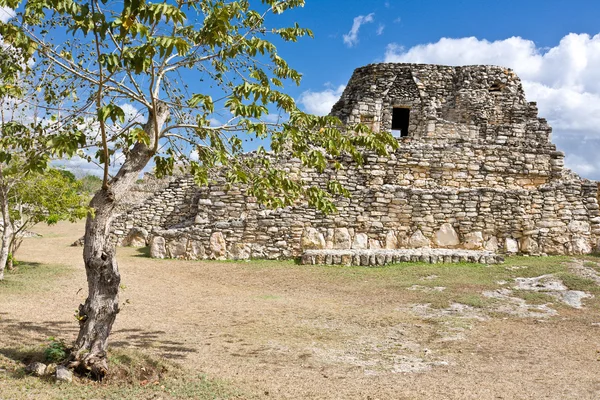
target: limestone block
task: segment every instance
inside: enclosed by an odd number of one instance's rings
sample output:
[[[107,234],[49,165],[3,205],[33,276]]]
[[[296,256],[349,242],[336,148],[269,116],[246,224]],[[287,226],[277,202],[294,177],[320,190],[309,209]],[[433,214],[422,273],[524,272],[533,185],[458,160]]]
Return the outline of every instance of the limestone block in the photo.
[[[226,253],[226,242],[224,237],[221,232],[213,232],[210,237],[210,246],[211,254],[212,258],[223,258]]]
[[[153,236],[150,242],[150,254],[152,258],[157,258],[162,259],[166,258],[166,245],[165,247],[166,242],[164,238],[160,236]]]
[[[351,249],[351,237],[349,232],[347,228],[336,228],[334,234],[334,249]]]
[[[26,366],[25,371],[27,373],[36,376],[40,377],[44,375],[46,372],[46,368],[47,368],[45,364],[38,362],[33,362]]]
[[[591,244],[589,240],[583,237],[574,237],[571,242],[572,246],[572,253],[575,254],[587,254],[591,253],[592,249]]]
[[[398,248],[398,239],[396,233],[393,231],[389,231],[386,235],[385,249],[394,249]]]
[[[367,249],[368,247],[368,243],[369,239],[367,235],[364,233],[360,233],[356,234],[352,245],[352,249]]]
[[[167,247],[168,253],[171,258],[186,258],[187,254],[187,249],[188,239],[185,237],[180,237],[175,239],[167,241]]]
[[[201,242],[194,240],[190,240],[190,246],[189,257],[192,259],[203,259],[205,256],[205,249]]]
[[[125,238],[123,239],[122,246],[126,246],[135,247],[139,248],[147,246],[147,239],[149,235],[147,230],[143,228],[133,227],[129,232]]]
[[[326,248],[326,243],[322,233],[311,227],[307,227],[304,231],[302,235],[301,242],[301,246],[303,250],[317,250]]]
[[[460,242],[458,235],[450,223],[444,223],[440,228],[435,234],[434,239],[436,245],[440,247],[450,247],[457,246]]]
[[[381,244],[379,240],[370,238],[369,241],[369,249],[380,249],[382,248]]]
[[[515,239],[511,238],[506,238],[505,243],[505,251],[508,253],[518,253],[519,250],[518,243]]]
[[[539,253],[539,246],[537,242],[533,238],[529,236],[524,236],[526,237],[521,238],[519,242],[520,242],[520,248],[521,252],[531,254],[535,254]]]
[[[569,231],[573,233],[586,234],[590,232],[590,226],[588,222],[582,221],[571,221],[568,225],[568,227]]]
[[[474,232],[471,232],[465,235],[464,240],[463,247],[466,249],[474,250],[478,250],[483,248],[484,241],[482,232],[478,231]]]
[[[231,258],[235,260],[245,260],[250,259],[251,253],[251,251],[250,246],[244,243],[234,243],[231,247],[230,252]]]
[[[417,231],[413,233],[409,240],[409,246],[413,248],[430,247],[431,247],[431,243],[429,239],[425,237],[421,231],[417,229]]]
[[[328,228],[326,232],[325,239],[325,244],[327,249],[333,249],[334,247],[334,229],[332,228]]]
[[[251,257],[256,258],[265,258],[266,256],[266,250],[264,246],[259,244],[254,243],[251,247]]]
[[[499,248],[498,239],[494,236],[492,236],[485,242],[484,249],[489,251],[496,252],[497,252]]]
[[[55,380],[58,382],[64,382],[71,383],[73,379],[73,372],[69,369],[66,367],[62,365],[58,365],[56,369],[55,376]]]

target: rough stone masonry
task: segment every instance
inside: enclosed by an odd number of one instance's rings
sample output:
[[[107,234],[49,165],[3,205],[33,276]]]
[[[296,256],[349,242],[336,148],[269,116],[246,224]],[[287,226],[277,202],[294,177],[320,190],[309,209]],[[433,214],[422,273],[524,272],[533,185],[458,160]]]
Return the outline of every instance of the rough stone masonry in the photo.
[[[600,220],[597,182],[582,179],[563,167],[564,156],[550,141],[551,128],[545,119],[538,117],[536,104],[526,100],[520,80],[510,69],[493,66],[473,66],[457,67],[411,64],[374,64],[357,69],[331,114],[347,124],[361,122],[370,125],[373,130],[391,130],[401,143],[399,149],[387,158],[369,154],[363,167],[350,163],[340,171],[328,170],[324,175],[302,168],[298,160],[280,160],[281,165],[310,184],[322,184],[334,177],[350,190],[352,197],[337,200],[338,213],[328,216],[302,205],[268,211],[239,188],[227,190],[221,181],[200,189],[188,175],[171,180],[167,187],[125,212],[116,219],[113,234],[121,245],[150,245],[152,257],[162,258],[211,259],[286,258],[298,257],[309,250],[355,250],[364,256],[366,250],[421,249],[426,261],[432,261],[435,248],[479,251],[485,261],[492,261],[494,253],[555,254],[585,254],[596,250],[600,233]],[[305,262],[326,261],[335,262],[335,258],[321,255]],[[475,261],[474,252],[463,257]]]

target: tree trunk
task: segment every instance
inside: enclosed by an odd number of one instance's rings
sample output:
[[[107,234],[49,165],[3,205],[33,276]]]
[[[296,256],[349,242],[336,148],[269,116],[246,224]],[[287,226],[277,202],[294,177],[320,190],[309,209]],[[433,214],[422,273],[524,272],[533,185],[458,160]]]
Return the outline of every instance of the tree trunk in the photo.
[[[70,366],[84,373],[91,373],[93,378],[101,380],[108,372],[107,349],[109,336],[119,308],[118,294],[120,282],[120,276],[115,256],[117,244],[109,237],[116,207],[123,196],[131,187],[153,155],[153,140],[148,146],[138,142],[130,151],[125,162],[117,174],[110,182],[108,187],[97,192],[90,204],[95,213],[87,216],[83,255],[88,283],[88,297],[85,303],[80,305],[78,315],[80,326],[80,331],[70,358]],[[162,127],[169,114],[167,106],[159,103],[156,119],[158,128]],[[154,119],[151,112],[148,122],[144,128],[150,138],[154,137]]]
[[[0,245],[0,280],[3,280],[4,276],[4,271],[8,263],[12,229],[12,225],[10,221],[10,213],[8,201],[8,191],[6,187],[0,188],[0,205],[3,222],[2,241]],[[2,173],[0,170],[0,178],[2,177]]]

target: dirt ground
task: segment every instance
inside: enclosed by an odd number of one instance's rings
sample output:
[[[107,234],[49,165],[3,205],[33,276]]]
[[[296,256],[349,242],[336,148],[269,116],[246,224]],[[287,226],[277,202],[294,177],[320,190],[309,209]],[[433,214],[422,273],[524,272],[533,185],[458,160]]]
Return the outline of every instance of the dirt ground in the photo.
[[[136,348],[177,361],[190,370],[227,381],[258,398],[297,399],[600,399],[600,316],[594,298],[581,309],[557,306],[558,315],[522,317],[483,309],[428,309],[419,298],[421,291],[438,291],[427,281],[436,279],[435,275],[419,277],[426,287],[412,286],[410,290],[397,284],[399,274],[382,268],[370,271],[352,268],[298,266],[292,263],[260,262],[201,262],[149,259],[140,249],[122,248],[119,253],[123,289],[121,296],[123,307],[114,326],[111,345],[115,348]],[[44,237],[27,239],[20,250],[20,258],[28,262],[67,265],[63,272],[51,276],[46,283],[29,289],[24,293],[0,292],[0,348],[14,348],[22,343],[37,344],[52,336],[73,340],[78,330],[73,314],[87,293],[80,248],[68,247],[83,233],[83,224],[65,224],[35,229]]]

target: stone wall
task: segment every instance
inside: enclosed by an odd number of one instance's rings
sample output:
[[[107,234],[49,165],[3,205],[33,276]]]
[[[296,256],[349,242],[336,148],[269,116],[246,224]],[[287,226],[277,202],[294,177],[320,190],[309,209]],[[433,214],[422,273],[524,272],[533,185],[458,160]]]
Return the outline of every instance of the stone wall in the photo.
[[[332,112],[345,123],[368,122],[375,129],[390,129],[393,106],[410,107],[409,137],[399,138],[400,148],[387,158],[366,154],[366,164],[359,166],[346,159],[344,170],[331,169],[322,174],[301,167],[299,160],[280,159],[279,165],[310,185],[325,185],[331,178],[340,181],[351,193],[353,197],[336,199],[338,213],[326,216],[302,204],[278,210],[266,210],[245,194],[243,186],[229,189],[218,179],[208,187],[198,188],[188,176],[178,177],[165,189],[117,218],[114,231],[115,239],[124,244],[150,244],[152,256],[180,258],[296,258],[308,249],[385,249],[436,248],[481,250],[533,254],[582,254],[596,250],[600,236],[600,220],[597,185],[563,169],[564,156],[549,140],[551,129],[543,118],[538,118],[535,104],[526,102],[519,78],[509,69],[488,66],[452,67],[406,64],[377,64],[358,69]]]
[[[158,194],[147,207],[130,215],[126,226],[141,226],[154,236],[164,239],[165,250],[156,250],[156,255],[186,258],[284,258],[297,257],[306,249],[380,249],[414,248],[425,247],[479,249],[508,252],[564,254],[589,253],[595,248],[600,230],[596,183],[587,182],[554,183],[542,186],[538,190],[485,188],[435,189],[423,189],[391,185],[354,190],[352,199],[338,199],[338,213],[327,216],[305,206],[292,207],[278,210],[266,210],[240,190],[225,191],[223,187],[213,186],[197,190],[198,212],[195,216],[195,223],[179,224],[178,228],[165,229],[167,204],[175,198],[171,193],[185,193],[190,187],[189,179],[182,179],[170,185],[167,197]],[[189,202],[177,219],[183,222],[192,206]],[[164,204],[154,212],[152,205]],[[196,196],[183,196],[179,199],[192,199]],[[177,183],[184,186],[177,189]]]

